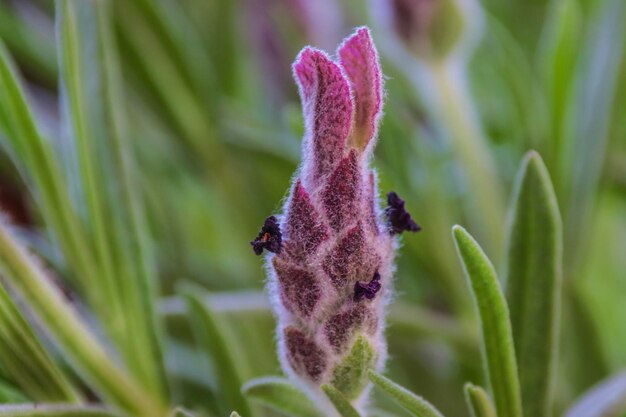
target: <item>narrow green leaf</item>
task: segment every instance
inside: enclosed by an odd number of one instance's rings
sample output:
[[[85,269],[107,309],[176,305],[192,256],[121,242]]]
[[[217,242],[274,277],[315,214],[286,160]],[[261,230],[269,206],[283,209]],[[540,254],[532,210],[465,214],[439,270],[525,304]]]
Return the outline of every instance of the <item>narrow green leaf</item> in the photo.
[[[430,403],[421,397],[414,394],[398,384],[383,376],[372,371],[370,371],[368,375],[371,381],[415,417],[442,417],[442,414]]]
[[[565,413],[565,417],[616,417],[623,416],[626,411],[626,372],[623,371],[601,382],[583,394],[569,410]]]
[[[41,404],[35,404],[5,405],[0,405],[0,417],[122,417],[122,415],[117,414],[100,407],[63,405]]]
[[[116,216],[118,232],[113,243],[113,250],[116,262],[119,266],[118,278],[121,282],[126,299],[125,310],[131,311],[137,319],[130,332],[137,337],[141,336],[143,342],[137,348],[136,358],[143,358],[143,367],[140,371],[146,379],[152,382],[153,389],[159,394],[166,397],[166,382],[159,324],[156,320],[154,301],[158,297],[155,259],[144,212],[145,208],[142,193],[137,183],[137,168],[134,163],[134,156],[128,124],[126,103],[117,48],[113,31],[114,24],[111,13],[112,2],[99,2],[96,10],[98,21],[98,39],[101,52],[102,86],[105,106],[103,120],[108,129],[108,134],[111,140],[105,144],[112,147],[115,173],[107,173],[111,178],[115,178],[122,196],[119,202],[120,213]]]
[[[572,82],[576,68],[576,61],[580,48],[582,17],[582,11],[578,0],[551,0],[547,12],[547,18],[541,38],[538,59],[545,87],[550,114],[551,133],[548,145],[548,153],[544,155],[548,161],[556,161],[563,145],[564,135],[563,131],[565,116],[572,89]]]
[[[579,266],[578,260],[591,224],[595,198],[603,169],[610,136],[611,121],[613,116],[612,108],[618,88],[619,75],[624,73],[623,61],[626,39],[626,3],[622,0],[610,0],[597,3],[597,7],[591,15],[588,32],[583,35],[583,45],[573,82],[575,88],[570,100],[567,116],[563,151],[559,153],[562,159],[562,185],[558,188],[566,190],[568,209],[565,221],[566,242],[567,246],[565,253],[570,257],[565,265],[573,271]]]
[[[66,182],[50,143],[43,138],[38,129],[28,104],[14,64],[4,44],[0,40],[0,128],[7,140],[8,150],[15,163],[25,177],[26,183],[34,183],[34,195],[40,202],[39,206],[47,223],[58,240],[68,262],[75,270],[79,286],[89,294],[90,285],[95,278],[93,258],[85,246],[86,236],[75,210],[72,206]]]
[[[525,417],[546,417],[550,415],[552,407],[559,332],[559,320],[561,289],[562,245],[562,232],[561,221],[555,194],[547,170],[537,152],[529,152],[524,158],[517,177],[513,198],[507,257],[507,293],[519,373],[523,409]]]
[[[320,417],[323,415],[303,392],[296,387],[287,378],[269,376],[250,380],[242,388],[242,392],[248,397],[285,415],[296,417]]]
[[[44,402],[62,402],[77,403],[81,402],[81,396],[72,386],[59,367],[55,364],[28,322],[24,316],[18,309],[13,300],[0,283],[0,358],[10,378],[33,400]]]
[[[5,404],[16,403],[20,404],[28,402],[28,398],[25,397],[24,393],[11,385],[4,381],[0,381],[0,403]]]
[[[183,408],[179,407],[175,409],[174,409],[172,413],[169,417],[194,417],[194,415],[188,411]]]
[[[151,397],[110,360],[104,349],[93,335],[86,324],[82,322],[70,305],[66,303],[60,291],[49,282],[44,271],[10,233],[6,225],[0,222],[0,268],[8,282],[21,294],[28,306],[32,309],[46,329],[61,348],[70,361],[93,388],[108,401],[139,416],[146,417],[159,417],[167,414],[157,399]]]
[[[323,384],[321,388],[332,403],[341,416],[342,417],[360,417],[359,413],[358,413],[350,403],[343,395],[342,393],[331,385]]]
[[[216,372],[220,405],[224,413],[236,408],[246,415],[251,415],[250,407],[241,392],[242,383],[240,378],[236,360],[233,356],[233,351],[231,346],[235,343],[227,340],[225,331],[218,319],[202,300],[197,291],[189,291],[186,295],[189,314],[193,330],[198,346],[205,351],[213,365]]]
[[[0,36],[14,53],[19,62],[33,72],[38,80],[42,81],[51,86],[55,85],[57,77],[57,71],[54,42],[45,32],[45,30],[36,30],[35,25],[22,17],[16,7],[12,6],[7,1],[0,3]]]
[[[474,385],[470,383],[466,383],[464,387],[465,398],[472,417],[497,417],[495,409],[486,391],[482,387]]]
[[[102,162],[97,151],[91,121],[90,103],[86,100],[85,93],[87,85],[81,47],[88,34],[80,32],[77,20],[77,3],[70,0],[57,0],[56,20],[61,81],[61,103],[65,108],[63,121],[72,133],[78,164],[81,191],[84,196],[90,238],[83,243],[89,247],[95,258],[97,278],[93,284],[101,293],[101,302],[93,306],[104,317],[103,323],[109,335],[113,340],[131,371],[143,383],[143,378],[139,370],[145,359],[133,356],[134,347],[143,341],[129,339],[128,327],[134,320],[130,314],[125,314],[122,306],[124,293],[117,283],[111,244],[108,239],[113,228],[110,214],[105,205],[107,189],[102,182]]]
[[[499,417],[522,417],[521,399],[515,354],[508,308],[493,266],[478,244],[465,229],[457,225],[453,227],[453,237],[476,303],[482,326],[484,361]]]

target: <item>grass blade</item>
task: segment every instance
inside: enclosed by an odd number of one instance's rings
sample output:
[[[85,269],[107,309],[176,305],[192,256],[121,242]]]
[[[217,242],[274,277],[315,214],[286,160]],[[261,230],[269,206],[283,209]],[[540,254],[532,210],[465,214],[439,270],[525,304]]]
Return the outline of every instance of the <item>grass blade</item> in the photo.
[[[583,37],[584,43],[574,77],[575,90],[568,110],[563,153],[562,175],[566,188],[569,208],[565,221],[567,253],[569,257],[566,267],[573,273],[578,265],[578,260],[583,258],[580,252],[591,223],[596,194],[604,165],[609,137],[611,121],[613,115],[612,106],[618,87],[619,75],[624,72],[622,61],[626,39],[626,3],[622,0],[611,0],[598,3],[598,9],[591,20],[591,31]]]
[[[285,378],[268,376],[251,380],[246,383],[242,388],[242,392],[248,397],[285,415],[296,417],[321,417],[322,413],[318,410],[308,397],[291,382]]]
[[[524,415],[528,417],[544,417],[549,415],[552,408],[555,376],[558,350],[560,301],[561,295],[562,243],[562,226],[556,198],[549,175],[539,155],[530,151],[524,158],[518,174],[513,199],[507,258],[507,293],[518,365]]]
[[[119,59],[114,37],[110,2],[97,3],[98,33],[99,45],[101,50],[102,78],[105,106],[105,123],[109,128],[110,144],[113,151],[114,164],[117,169],[113,176],[117,176],[117,182],[121,193],[117,240],[113,245],[115,257],[127,268],[121,268],[119,275],[122,282],[127,284],[123,290],[127,295],[127,304],[125,308],[132,311],[137,320],[132,330],[133,335],[142,336],[143,342],[136,355],[146,358],[143,371],[148,379],[154,382],[153,390],[161,395],[165,394],[165,374],[159,324],[156,320],[154,301],[158,296],[156,269],[153,250],[145,217],[145,206],[137,182],[137,168],[134,164],[134,155],[131,145]]]
[[[497,417],[495,409],[486,391],[482,387],[474,385],[470,383],[466,383],[464,387],[465,398],[472,417]]]
[[[186,410],[182,408],[178,407],[180,408],[176,408],[169,417],[194,417],[194,415]]]
[[[123,417],[119,414],[116,414],[103,408],[86,406],[55,405],[45,404],[22,404],[18,405],[0,405],[0,417]]]
[[[19,310],[4,287],[0,284],[0,356],[2,363],[8,374],[17,384],[32,400],[44,402],[57,402],[80,403],[81,397],[60,369],[53,361],[34,332],[30,324]]]
[[[622,416],[626,411],[626,372],[622,372],[601,382],[589,390],[565,413],[565,417],[613,417]]]
[[[0,5],[0,38],[4,40],[15,54],[19,61],[27,66],[34,71],[37,78],[49,85],[54,85],[57,74],[55,50],[53,41],[43,31],[35,30],[24,20],[8,2],[2,2]]]
[[[43,270],[10,233],[5,225],[0,223],[0,266],[10,284],[21,293],[26,302],[80,373],[95,390],[112,403],[141,417],[159,417],[166,414],[161,404],[145,392],[109,359],[105,351],[97,341],[88,328],[64,300],[62,294],[50,284]]]
[[[582,16],[582,11],[578,0],[552,0],[548,7],[547,18],[540,41],[539,56],[538,56],[541,72],[545,85],[546,95],[550,116],[550,140],[544,154],[548,161],[558,162],[559,154],[563,146],[563,127],[567,108],[572,89],[572,82],[576,68],[576,61],[580,48]],[[555,183],[559,184],[558,177]]]
[[[396,383],[381,375],[370,371],[368,375],[371,381],[415,417],[442,417],[442,414],[432,405],[421,397],[414,394]]]
[[[94,284],[102,293],[102,298],[108,309],[103,310],[102,304],[94,306],[99,313],[106,311],[106,315],[102,314],[103,323],[122,354],[126,357],[128,348],[125,328],[128,322],[124,320],[120,297],[121,292],[116,283],[111,248],[107,239],[111,229],[109,222],[105,218],[104,196],[106,188],[102,186],[99,175],[102,171],[101,162],[98,158],[89,119],[89,109],[84,96],[85,83],[81,59],[81,46],[78,34],[76,3],[66,0],[58,0],[57,5],[57,14],[56,19],[61,80],[61,104],[66,106],[65,124],[69,127],[76,148],[81,190],[85,200],[86,212],[92,238],[84,241],[94,254],[97,267]]]
[[[342,393],[331,385],[323,384],[321,388],[332,403],[341,416],[342,417],[360,417],[360,415],[343,395]]]
[[[236,408],[246,415],[251,415],[250,407],[241,392],[242,382],[240,378],[236,360],[232,354],[232,343],[225,338],[225,332],[219,321],[207,307],[196,293],[187,293],[187,300],[188,309],[194,334],[198,344],[208,355],[214,366],[216,374],[220,404],[224,413],[229,412]]]
[[[41,136],[29,107],[14,64],[4,44],[0,40],[0,127],[4,132],[7,140],[9,152],[28,183],[33,184],[35,197],[40,201],[40,207],[44,218],[58,240],[69,265],[71,265],[76,273],[78,285],[89,294],[90,283],[95,276],[92,257],[84,244],[86,240],[84,231],[74,208],[70,203],[69,192],[57,159],[50,144]],[[95,295],[94,300],[99,298]]]
[[[478,244],[465,229],[457,225],[453,227],[453,235],[459,256],[463,264],[465,272],[475,299],[482,326],[484,362],[486,366],[487,374],[492,390],[498,415],[502,417],[522,417],[522,411],[520,389],[514,348],[507,304],[503,295],[493,266]]]

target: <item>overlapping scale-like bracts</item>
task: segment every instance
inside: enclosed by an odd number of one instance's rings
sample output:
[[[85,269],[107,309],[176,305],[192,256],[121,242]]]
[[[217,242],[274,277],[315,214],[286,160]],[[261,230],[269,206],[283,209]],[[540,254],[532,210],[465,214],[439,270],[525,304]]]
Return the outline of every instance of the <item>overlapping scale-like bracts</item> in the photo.
[[[390,290],[396,241],[379,208],[375,173],[369,165],[382,106],[382,78],[377,53],[367,28],[360,28],[339,47],[336,62],[324,52],[310,47],[300,53],[293,66],[294,76],[299,87],[305,121],[306,132],[303,144],[303,161],[279,220],[281,232],[281,249],[268,256],[269,285],[278,319],[278,339],[283,367],[289,375],[302,381],[314,389],[323,383],[332,383],[356,404],[362,399],[366,390],[366,369],[381,369],[387,354],[383,335],[384,307]],[[262,230],[256,244],[261,245],[273,237]]]

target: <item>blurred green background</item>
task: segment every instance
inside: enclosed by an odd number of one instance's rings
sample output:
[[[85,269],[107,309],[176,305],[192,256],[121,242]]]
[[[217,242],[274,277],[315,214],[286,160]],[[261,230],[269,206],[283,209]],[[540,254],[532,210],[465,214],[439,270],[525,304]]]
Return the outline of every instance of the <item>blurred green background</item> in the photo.
[[[564,222],[564,283],[557,410],[562,411],[586,388],[626,366],[626,63],[626,3],[622,0],[533,0],[525,1],[413,0],[112,0],[113,39],[119,52],[129,139],[155,255],[161,295],[159,311],[167,318],[166,369],[181,381],[174,395],[184,404],[202,407],[215,383],[210,363],[205,364],[189,343],[189,329],[181,319],[180,285],[194,283],[206,289],[214,309],[224,316],[243,380],[260,375],[281,373],[274,349],[273,320],[262,291],[265,277],[262,261],[253,254],[249,245],[266,216],[279,210],[298,162],[303,126],[299,100],[289,67],[298,51],[307,43],[330,51],[358,25],[372,26],[386,78],[386,101],[374,162],[379,172],[381,192],[397,190],[424,231],[403,237],[395,283],[397,294],[389,316],[390,375],[452,416],[464,415],[462,384],[467,380],[482,384],[477,321],[449,231],[453,224],[463,224],[479,240],[501,273],[508,199],[519,160],[527,149],[537,149],[544,159],[554,182]],[[71,186],[78,181],[59,97],[53,2],[45,0],[0,0],[0,36],[14,57],[27,84],[30,102],[42,129],[58,151]],[[46,233],[39,212],[11,154],[0,152],[0,205],[47,261],[63,272],[65,262]],[[94,16],[79,7],[77,18],[86,71],[86,97],[95,108],[103,97],[102,86],[89,80],[102,69],[95,52]],[[100,190],[114,209],[117,193]],[[101,147],[109,146],[105,132],[96,138]],[[65,280],[68,293],[82,291]]]

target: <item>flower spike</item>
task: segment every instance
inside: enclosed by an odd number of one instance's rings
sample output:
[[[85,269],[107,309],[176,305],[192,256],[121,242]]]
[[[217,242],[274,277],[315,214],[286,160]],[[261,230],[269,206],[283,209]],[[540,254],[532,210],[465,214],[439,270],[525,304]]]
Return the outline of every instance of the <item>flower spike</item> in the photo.
[[[334,61],[324,52],[308,47],[299,54],[293,66],[294,77],[299,87],[306,129],[302,150],[302,161],[281,216],[268,218],[259,235],[252,244],[257,255],[267,248],[268,287],[278,321],[278,343],[282,367],[289,376],[308,388],[309,394],[323,396],[320,385],[331,384],[358,408],[366,401],[369,369],[380,371],[386,358],[386,344],[384,336],[384,311],[389,298],[398,233],[402,230],[411,230],[417,227],[403,207],[404,202],[394,194],[387,212],[392,229],[384,220],[379,206],[376,173],[369,165],[382,108],[382,76],[376,50],[368,29],[360,28],[343,42],[337,51],[338,61]]]

